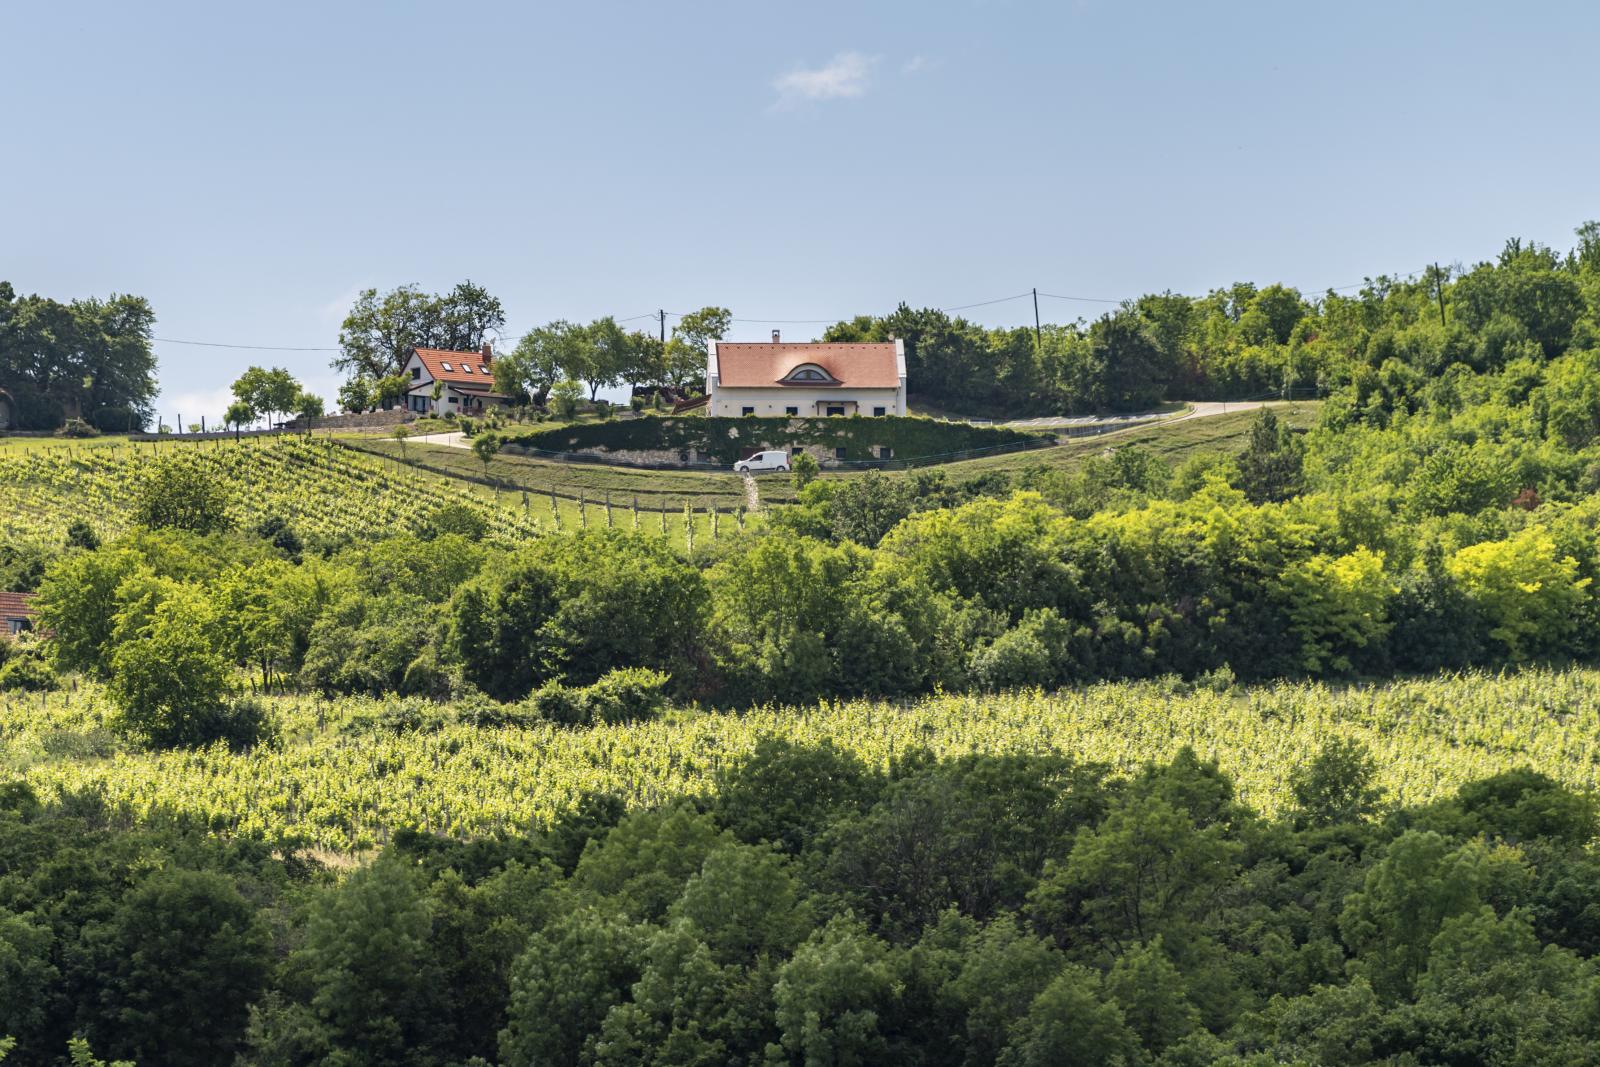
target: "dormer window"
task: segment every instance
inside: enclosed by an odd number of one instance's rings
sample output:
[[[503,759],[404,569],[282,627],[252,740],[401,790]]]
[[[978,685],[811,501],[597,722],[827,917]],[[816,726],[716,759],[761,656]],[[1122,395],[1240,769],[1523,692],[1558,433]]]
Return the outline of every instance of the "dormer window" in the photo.
[[[801,364],[790,371],[780,382],[786,383],[827,384],[836,384],[838,380],[817,364]]]
[[[442,369],[448,372],[454,369],[450,362],[441,362]]]

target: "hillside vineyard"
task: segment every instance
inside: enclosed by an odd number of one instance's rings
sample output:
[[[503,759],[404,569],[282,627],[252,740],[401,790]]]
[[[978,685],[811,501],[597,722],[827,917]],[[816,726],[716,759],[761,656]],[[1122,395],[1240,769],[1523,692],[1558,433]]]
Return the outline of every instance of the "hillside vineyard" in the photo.
[[[927,308],[836,323],[824,340],[891,350],[912,413],[841,419],[695,414],[695,361],[733,320],[721,307],[694,312],[673,338],[557,321],[493,358],[468,327],[505,316],[481,286],[361,294],[340,344],[347,405],[363,411],[402,394],[409,413],[313,428],[322,406],[280,368],[244,370],[229,423],[301,411],[297,432],[187,440],[106,437],[83,414],[136,418],[155,388],[30,376],[6,410],[28,426],[58,413],[62,433],[0,439],[0,1060],[22,1064],[487,1066],[762,1065],[1226,1067],[1600,1064],[1600,780],[1600,228],[1587,223],[1569,254],[1513,240],[1494,262],[1310,297],[1280,285],[1143,297],[1090,324],[993,331]],[[386,315],[429,319],[435,358],[475,350],[471,414],[395,376]],[[46,351],[42,321],[95,323],[108,305],[11,299],[0,355]],[[597,359],[651,356],[657,380],[622,414],[599,402]],[[83,357],[146,366],[108,326]],[[792,461],[744,478],[730,468],[758,445]],[[651,470],[617,461],[693,449],[693,469]],[[1044,416],[1023,427],[977,428],[966,415]],[[1138,410],[1132,425],[1069,417]]]

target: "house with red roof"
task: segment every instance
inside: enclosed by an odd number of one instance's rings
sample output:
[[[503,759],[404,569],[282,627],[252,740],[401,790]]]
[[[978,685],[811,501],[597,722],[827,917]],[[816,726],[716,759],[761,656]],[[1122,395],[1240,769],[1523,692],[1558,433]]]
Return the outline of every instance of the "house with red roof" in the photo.
[[[14,639],[20,634],[33,628],[33,623],[36,612],[32,609],[33,594],[13,592],[0,592],[0,639]]]
[[[715,416],[906,416],[907,375],[903,340],[870,343],[782,342],[779,331],[773,331],[771,343],[712,341],[708,344],[707,378],[708,414]]]
[[[461,352],[427,348],[414,348],[401,373],[409,382],[404,406],[407,410],[423,414],[442,415],[448,413],[471,416],[482,415],[490,408],[506,403],[510,398],[494,390],[491,344],[485,342],[478,352]]]

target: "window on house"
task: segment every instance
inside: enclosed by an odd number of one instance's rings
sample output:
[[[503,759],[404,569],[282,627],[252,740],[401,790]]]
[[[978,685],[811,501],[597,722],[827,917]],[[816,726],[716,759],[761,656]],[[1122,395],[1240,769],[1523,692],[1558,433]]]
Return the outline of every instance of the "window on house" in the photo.
[[[456,404],[459,402],[455,396],[448,397],[448,403],[452,404]]]
[[[886,407],[880,406],[876,406],[873,410],[874,416],[886,416]]]
[[[480,364],[478,369],[482,373],[486,375],[491,374],[487,366]]]
[[[879,459],[889,459],[893,458],[893,452],[891,447],[887,446],[879,446],[877,452]]]
[[[846,460],[846,448],[841,446],[835,449],[835,460]]]
[[[453,370],[452,364],[448,362],[441,362],[442,369],[448,372]]]
[[[473,372],[471,365],[466,364],[462,364],[461,369],[464,373],[468,374],[472,374]]]
[[[785,409],[786,415],[793,416],[798,416],[798,406],[787,406]]]
[[[830,405],[825,408],[827,416],[841,416],[845,415],[845,409],[843,405]]]
[[[420,368],[414,367],[410,370],[411,380],[416,380],[420,379],[421,372]]]
[[[782,380],[789,382],[833,382],[837,380],[824,369],[815,365],[803,365],[793,369]]]
[[[755,414],[755,408],[752,406],[743,406],[741,414],[746,416]]]

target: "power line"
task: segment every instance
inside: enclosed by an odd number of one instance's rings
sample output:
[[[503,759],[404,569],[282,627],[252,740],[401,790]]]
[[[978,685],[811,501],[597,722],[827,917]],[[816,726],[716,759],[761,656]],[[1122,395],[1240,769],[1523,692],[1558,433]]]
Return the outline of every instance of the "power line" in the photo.
[[[164,338],[155,337],[151,340],[160,343],[207,347],[269,351],[314,352],[339,352],[340,348],[318,347],[272,346],[264,345],[238,344]]]
[[[939,307],[933,310],[949,313],[1014,301],[1035,295],[1057,300],[1112,305],[1121,305],[1126,300],[1050,293],[1042,290],[1031,290],[1013,295],[960,305]],[[341,352],[339,347],[280,346],[215,342],[167,338],[151,338],[158,343],[241,350],[298,352]],[[731,317],[729,321],[737,323],[772,325],[830,325],[857,317],[852,315],[812,319]],[[614,319],[620,323],[659,318],[662,314],[682,319],[686,313],[669,311],[638,314]],[[1336,292],[1365,287],[1376,279],[1369,278],[1357,283],[1313,289],[1300,289],[1304,293]],[[1414,278],[1429,269],[1425,267],[1408,273],[1391,276],[1398,281]],[[527,334],[499,337],[501,345],[512,345]]]
[[[1048,293],[1040,290],[1038,295],[1054,299],[1069,301],[1109,304],[1122,304],[1122,300],[1103,298],[1095,298]]]
[[[943,307],[936,309],[942,312],[950,312],[1012,301],[1029,297],[1032,291],[1026,291],[1021,293],[1010,296],[963,305],[948,307]]]

